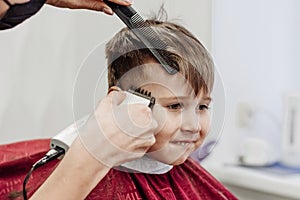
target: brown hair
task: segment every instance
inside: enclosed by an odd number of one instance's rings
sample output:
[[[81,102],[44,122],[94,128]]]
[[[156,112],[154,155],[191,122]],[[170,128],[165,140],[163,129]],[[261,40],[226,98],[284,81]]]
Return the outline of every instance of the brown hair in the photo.
[[[156,33],[167,45],[166,52],[167,50],[167,58],[170,63],[172,63],[172,67],[176,68],[185,78],[191,84],[196,96],[202,89],[206,93],[210,93],[212,90],[214,79],[214,65],[211,57],[208,52],[199,40],[198,40],[185,28],[177,24],[170,22],[154,20],[147,20],[147,21]],[[125,90],[119,82],[119,81],[122,76],[130,70],[138,66],[145,64],[145,60],[153,59],[153,57],[149,51],[145,49],[143,45],[133,32],[127,28],[124,28],[116,34],[106,45],[106,55],[108,63],[108,83],[109,87],[114,86],[118,86]],[[142,68],[137,70],[139,74],[133,77],[132,84],[134,84],[134,79],[147,76],[146,72]]]

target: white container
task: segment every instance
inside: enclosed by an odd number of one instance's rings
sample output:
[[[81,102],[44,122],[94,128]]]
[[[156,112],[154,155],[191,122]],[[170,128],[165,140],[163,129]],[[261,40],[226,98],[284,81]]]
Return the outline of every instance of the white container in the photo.
[[[289,166],[296,167],[300,167],[300,94],[295,94],[287,96],[286,101],[285,115],[284,120],[283,139],[282,158],[282,162]]]

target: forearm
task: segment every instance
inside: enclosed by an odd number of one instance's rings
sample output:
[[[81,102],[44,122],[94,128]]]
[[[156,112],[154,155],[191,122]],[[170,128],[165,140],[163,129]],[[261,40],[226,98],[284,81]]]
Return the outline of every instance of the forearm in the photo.
[[[36,192],[30,199],[31,200],[41,199],[45,200],[49,199],[68,199],[72,200],[77,199],[84,199],[99,182],[108,172],[110,168],[102,164],[98,161],[93,158],[85,149],[82,145],[79,139],[77,138],[59,165],[51,175],[46,181]]]

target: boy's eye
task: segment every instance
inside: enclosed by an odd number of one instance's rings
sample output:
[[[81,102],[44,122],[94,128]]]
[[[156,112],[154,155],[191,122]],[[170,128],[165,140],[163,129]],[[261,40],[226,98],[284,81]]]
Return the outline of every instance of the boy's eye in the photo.
[[[202,104],[204,105],[199,105],[199,110],[208,110],[209,109],[208,105]]]
[[[179,110],[183,108],[182,104],[178,103],[173,104],[169,105],[168,104],[167,108],[173,110]]]

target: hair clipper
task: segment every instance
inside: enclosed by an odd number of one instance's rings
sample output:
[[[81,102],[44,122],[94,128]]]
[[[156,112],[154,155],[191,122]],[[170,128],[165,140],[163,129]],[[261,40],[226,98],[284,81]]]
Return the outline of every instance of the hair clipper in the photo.
[[[68,150],[70,146],[78,135],[78,129],[79,129],[84,126],[87,121],[90,115],[86,115],[88,116],[83,117],[63,130],[51,139],[50,144],[51,149],[60,148],[64,149],[65,153]],[[155,103],[155,98],[151,96],[151,92],[138,88],[137,90],[130,89],[126,92],[125,90],[126,96],[125,100],[120,104],[137,104],[135,103],[147,105],[148,107],[152,109]]]

